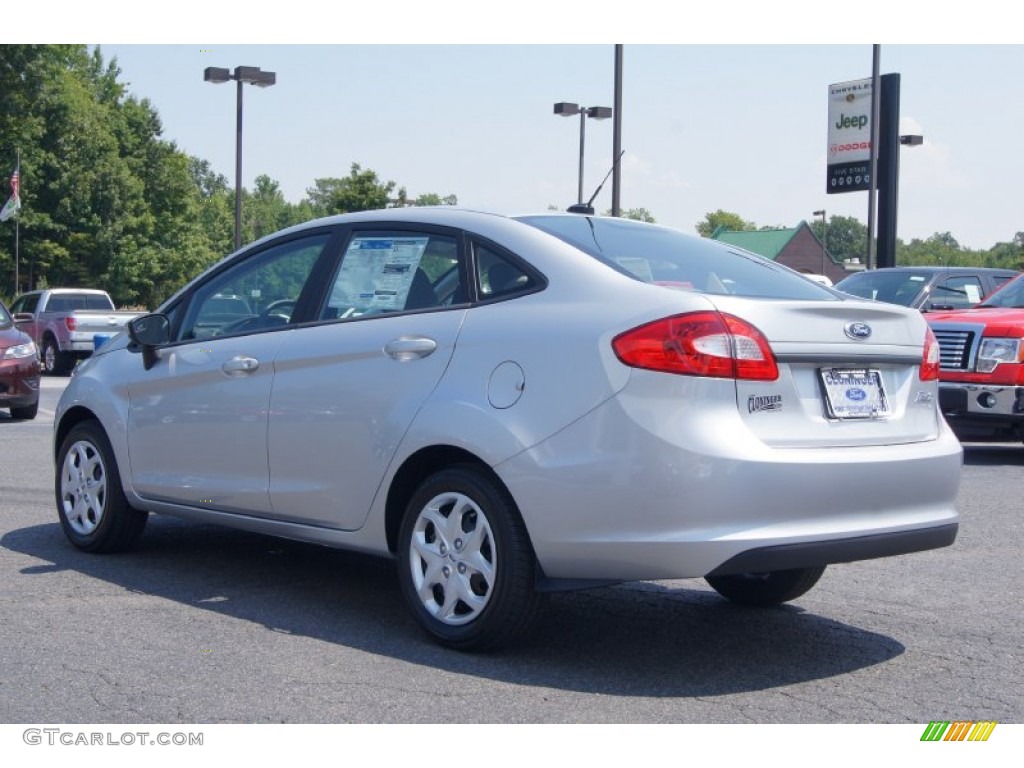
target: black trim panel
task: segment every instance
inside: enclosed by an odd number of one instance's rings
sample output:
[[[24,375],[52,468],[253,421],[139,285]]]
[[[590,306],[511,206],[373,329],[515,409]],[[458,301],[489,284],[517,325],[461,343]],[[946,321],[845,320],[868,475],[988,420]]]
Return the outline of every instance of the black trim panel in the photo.
[[[766,572],[816,566],[878,558],[944,547],[954,543],[958,530],[958,523],[953,523],[925,529],[882,534],[819,542],[808,542],[759,548],[745,551],[727,561],[707,575],[715,576],[754,572]]]

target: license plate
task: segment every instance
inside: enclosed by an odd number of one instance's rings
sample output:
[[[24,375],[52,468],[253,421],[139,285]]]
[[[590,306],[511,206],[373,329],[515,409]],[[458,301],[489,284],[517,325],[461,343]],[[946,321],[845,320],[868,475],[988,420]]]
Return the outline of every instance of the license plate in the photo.
[[[880,371],[865,369],[821,369],[819,373],[822,382],[826,405],[829,417],[840,419],[857,419],[881,417],[889,415],[890,411],[883,385]]]

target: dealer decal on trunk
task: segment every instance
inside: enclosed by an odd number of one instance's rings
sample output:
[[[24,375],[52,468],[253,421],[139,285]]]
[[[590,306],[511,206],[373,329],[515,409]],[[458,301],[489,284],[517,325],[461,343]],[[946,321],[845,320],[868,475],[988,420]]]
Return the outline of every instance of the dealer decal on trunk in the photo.
[[[748,412],[753,413],[765,411],[780,411],[782,408],[782,395],[766,395],[764,396],[750,396],[748,399]]]

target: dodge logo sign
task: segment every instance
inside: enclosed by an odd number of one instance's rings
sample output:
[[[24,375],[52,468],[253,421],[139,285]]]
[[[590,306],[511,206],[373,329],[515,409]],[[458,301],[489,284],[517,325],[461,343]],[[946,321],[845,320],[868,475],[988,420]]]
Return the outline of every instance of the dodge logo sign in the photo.
[[[844,331],[849,338],[856,340],[861,340],[869,338],[872,332],[870,326],[862,322],[851,322],[846,324]]]

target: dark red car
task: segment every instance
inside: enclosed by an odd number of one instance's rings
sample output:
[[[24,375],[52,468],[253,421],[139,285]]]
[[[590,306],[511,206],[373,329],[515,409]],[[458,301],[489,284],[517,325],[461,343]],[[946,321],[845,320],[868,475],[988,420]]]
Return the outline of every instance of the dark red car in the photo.
[[[6,307],[0,302],[0,408],[9,408],[12,417],[16,419],[33,419],[37,415],[39,399],[40,371],[37,349],[31,338],[25,333],[18,329]]]

